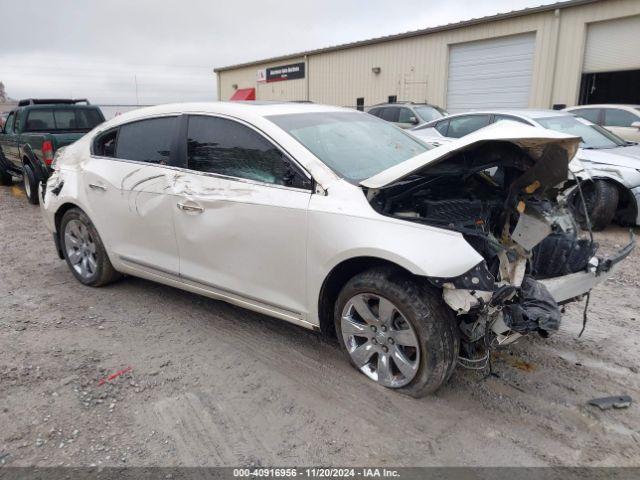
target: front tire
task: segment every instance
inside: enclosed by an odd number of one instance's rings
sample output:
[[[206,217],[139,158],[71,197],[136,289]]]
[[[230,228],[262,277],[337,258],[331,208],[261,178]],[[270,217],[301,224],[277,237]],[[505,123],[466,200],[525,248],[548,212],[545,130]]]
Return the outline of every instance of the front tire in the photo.
[[[115,281],[121,276],[113,267],[109,259],[103,244],[95,227],[87,215],[81,210],[77,208],[72,208],[65,213],[60,224],[60,242],[65,259],[69,268],[78,281],[88,286],[99,287]]]
[[[456,365],[459,349],[459,339],[458,330],[452,312],[443,304],[439,291],[429,285],[395,269],[373,269],[355,276],[344,286],[337,300],[334,315],[336,331],[340,344],[353,366],[371,379],[384,386],[417,397],[435,392],[451,375]]]
[[[1,150],[0,151],[0,185],[5,186],[9,186],[13,184],[13,178],[11,174],[7,170],[4,164],[6,160]]]
[[[600,231],[605,229],[613,220],[617,210],[619,199],[619,192],[616,186],[609,182],[601,180],[596,180],[589,182],[583,182],[581,186],[585,201],[591,225],[593,231]],[[584,212],[585,211],[579,191],[576,191],[573,199],[574,211],[577,219],[583,229],[587,229],[586,218]]]
[[[36,205],[39,203],[38,192],[38,181],[35,173],[30,165],[26,164],[25,163],[24,168],[23,178],[25,193],[29,202],[34,205]]]

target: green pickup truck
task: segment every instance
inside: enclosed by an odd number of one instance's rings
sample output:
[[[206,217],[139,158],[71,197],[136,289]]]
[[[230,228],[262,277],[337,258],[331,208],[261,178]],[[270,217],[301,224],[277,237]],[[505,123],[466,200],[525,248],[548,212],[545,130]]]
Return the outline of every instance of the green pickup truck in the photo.
[[[97,106],[93,106],[86,100],[38,99],[20,100],[16,109],[10,112],[0,133],[0,185],[11,185],[13,175],[23,178],[26,196],[31,204],[38,204],[38,184],[47,180],[56,150],[72,143],[101,123],[105,120],[101,111]]]

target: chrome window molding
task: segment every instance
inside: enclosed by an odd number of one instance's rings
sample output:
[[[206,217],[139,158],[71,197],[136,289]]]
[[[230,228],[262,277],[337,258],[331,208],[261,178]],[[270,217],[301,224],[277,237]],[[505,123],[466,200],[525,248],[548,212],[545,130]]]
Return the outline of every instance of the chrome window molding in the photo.
[[[288,190],[313,194],[315,191],[313,187],[306,189],[248,179],[241,177],[236,177],[209,172],[203,172],[173,165],[118,158],[119,157],[107,157],[94,154],[93,146],[96,138],[103,134],[120,127],[141,121],[157,118],[174,117],[180,117],[181,115],[204,116],[221,118],[239,123],[251,129],[270,143],[302,172],[310,182],[316,183],[310,173],[284,148],[267,134],[253,125],[243,120],[233,116],[208,112],[181,112],[183,113],[159,114],[151,115],[143,117],[105,129],[96,133],[92,138],[90,144],[90,158],[105,160],[111,160],[142,165],[162,167],[182,172],[240,182],[273,188],[279,188]]]

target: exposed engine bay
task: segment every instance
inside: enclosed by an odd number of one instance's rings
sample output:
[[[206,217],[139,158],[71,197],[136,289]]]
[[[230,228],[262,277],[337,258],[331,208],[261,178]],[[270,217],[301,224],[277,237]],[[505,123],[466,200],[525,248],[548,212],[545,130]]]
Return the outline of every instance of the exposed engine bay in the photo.
[[[555,144],[544,145],[538,153],[538,158],[533,158],[530,152],[513,143],[495,141],[475,145],[469,149],[455,152],[445,160],[426,167],[382,189],[367,192],[370,203],[381,214],[400,219],[457,231],[485,259],[471,270],[456,278],[430,278],[431,282],[442,289],[444,302],[456,312],[462,339],[461,359],[470,368],[484,368],[491,348],[510,343],[527,333],[536,332],[545,337],[559,329],[561,316],[559,304],[542,280],[597,269],[599,260],[593,256],[598,248],[591,235],[581,234],[560,193],[559,187],[568,179],[568,164],[570,156],[565,149]],[[562,298],[560,304],[574,299]]]

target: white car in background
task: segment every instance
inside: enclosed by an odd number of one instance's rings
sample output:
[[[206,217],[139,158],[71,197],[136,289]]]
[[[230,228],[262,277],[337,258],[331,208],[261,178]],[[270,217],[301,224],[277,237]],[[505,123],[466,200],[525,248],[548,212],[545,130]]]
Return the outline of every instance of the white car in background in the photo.
[[[632,142],[640,142],[640,105],[604,104],[593,104],[566,108],[565,110],[601,126],[614,133],[623,139]]]
[[[363,112],[313,104],[233,102],[167,105],[136,110],[107,121],[55,156],[53,173],[41,191],[41,210],[60,254],[77,280],[87,286],[102,286],[127,273],[231,303],[337,337],[352,365],[374,382],[418,396],[437,390],[460,363],[474,369],[487,364],[490,350],[534,331],[545,337],[559,328],[561,304],[587,294],[633,247],[633,242],[610,259],[596,257],[597,243],[580,237],[570,213],[556,201],[553,187],[566,178],[569,160],[577,148],[578,138],[538,128],[520,126],[484,131],[431,151],[407,132]]]
[[[602,230],[614,220],[623,225],[640,225],[640,146],[626,141],[585,119],[563,111],[519,109],[521,110],[504,110],[476,111],[448,116],[408,131],[429,144],[437,146],[456,138],[461,138],[486,126],[502,120],[540,127],[575,136],[581,137],[580,147],[571,165],[571,170],[577,179],[582,180],[582,192],[586,200],[587,210],[593,230]],[[575,212],[582,225],[586,226],[582,200],[577,189],[573,188],[567,192]]]

